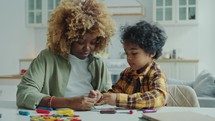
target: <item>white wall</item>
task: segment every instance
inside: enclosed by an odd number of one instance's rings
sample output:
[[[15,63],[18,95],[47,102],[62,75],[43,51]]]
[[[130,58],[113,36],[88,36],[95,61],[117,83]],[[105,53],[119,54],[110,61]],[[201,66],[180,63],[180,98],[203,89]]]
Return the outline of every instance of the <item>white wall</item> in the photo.
[[[120,42],[120,26],[126,25],[127,24],[132,25],[130,24],[134,24],[140,21],[141,20],[146,20],[150,22],[152,21],[152,0],[142,0],[141,2],[143,6],[144,4],[144,16],[114,16],[113,19],[115,20],[118,30],[117,28],[117,32],[115,36],[113,38],[112,36],[112,41],[110,47],[109,46],[110,57],[108,58],[116,59],[120,58],[120,54],[124,53],[124,50],[121,43]]]
[[[164,48],[164,51],[175,49],[179,51],[179,55],[186,59],[198,59],[199,61],[199,70],[198,68],[199,73],[203,70],[205,69],[210,71],[214,73],[215,75],[215,68],[214,64],[215,60],[214,51],[215,51],[214,47],[215,43],[215,28],[214,30],[215,24],[215,14],[211,11],[215,11],[214,4],[215,6],[215,1],[213,0],[198,0],[199,4],[198,13],[199,11],[198,25],[196,26],[165,26],[166,31],[168,35],[168,40]]]
[[[166,26],[164,27],[166,31],[168,38],[165,46],[164,47],[164,52],[169,52],[173,50],[174,49],[176,49],[176,54],[180,57],[186,59],[198,59],[198,36],[195,36],[199,34],[199,31],[198,26],[194,25],[188,26],[183,26],[179,25],[181,26]]]
[[[0,49],[0,54],[1,58],[0,63],[0,75],[15,74],[19,72],[18,62],[20,58],[28,58],[35,57],[41,50],[45,48],[46,40],[47,28],[38,28],[34,29],[30,28],[26,28],[25,23],[25,0],[20,0],[16,1],[12,0],[0,0],[0,16],[1,14],[0,23],[0,42],[1,40]],[[215,14],[212,12],[215,11],[215,0],[199,0],[199,18],[198,25],[194,26],[166,26],[164,27],[168,35],[168,39],[163,51],[168,51],[176,48],[181,56],[186,59],[199,59],[199,71],[206,69],[214,73],[215,75],[215,68],[214,64],[215,60],[215,57],[213,53],[214,49],[213,45],[215,45],[215,28]],[[128,23],[135,23],[141,19],[145,19],[149,21],[152,19],[152,4],[151,0],[142,0],[145,8],[145,16],[141,18],[139,17],[114,17],[119,26]],[[123,50],[119,41],[120,40],[117,34],[113,39],[111,48],[110,52],[111,58],[119,58],[117,53]]]
[[[35,54],[38,55],[40,51],[44,49],[45,47],[46,49],[47,35],[47,28],[36,28],[35,31],[35,36],[36,34],[35,39]]]
[[[214,51],[215,53],[215,46],[214,48],[215,42],[215,12],[214,14],[215,9],[214,4],[215,6],[215,0],[199,0],[199,36],[198,34],[199,40],[199,45],[198,50],[200,62],[199,65],[199,70],[207,69],[215,74],[215,56]],[[195,36],[197,36],[196,34]]]
[[[215,67],[213,63],[214,61],[215,63],[215,57],[213,53],[215,50],[213,46],[214,44],[215,46],[215,28],[214,30],[215,24],[215,14],[212,13],[212,11],[215,11],[215,7],[212,6],[215,5],[215,0],[199,0],[199,9],[198,7],[199,12],[199,16],[198,25],[194,25],[184,26],[183,25],[177,26],[166,26],[165,24],[164,29],[165,29],[168,36],[168,38],[165,46],[164,47],[164,52],[169,52],[175,49],[177,50],[177,54],[182,58],[187,59],[195,59],[199,60],[199,69],[198,71],[200,72],[205,69],[209,70],[210,71],[215,74]],[[151,8],[152,4],[151,0],[143,0],[143,2],[145,9],[145,15],[143,18],[135,17],[114,17],[114,18],[118,24],[118,26],[127,23],[131,24],[136,22],[142,19],[148,20],[148,21],[152,20],[152,13]],[[113,39],[113,40],[110,51],[111,58],[119,58],[119,53],[123,50],[119,41],[120,39],[118,35],[116,35]]]
[[[28,58],[33,56],[35,51],[34,46],[34,30],[30,28],[26,28],[25,23],[25,0],[0,0],[0,51],[0,75],[17,74],[19,73],[19,59],[22,58]]]

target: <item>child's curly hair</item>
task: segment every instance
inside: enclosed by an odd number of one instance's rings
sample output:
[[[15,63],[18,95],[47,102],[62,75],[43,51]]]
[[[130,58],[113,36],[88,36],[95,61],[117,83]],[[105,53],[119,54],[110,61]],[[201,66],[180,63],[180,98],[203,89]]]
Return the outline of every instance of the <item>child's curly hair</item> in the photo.
[[[49,21],[48,22],[49,26],[48,31],[48,38],[47,45],[54,53],[65,56],[69,54],[70,52],[71,43],[78,40],[78,39],[82,39],[85,34],[88,33],[97,34],[98,36],[98,42],[94,51],[92,51],[97,53],[103,50],[109,44],[110,40],[110,39],[115,33],[115,25],[112,19],[110,14],[107,13],[107,10],[105,5],[95,1],[97,0],[61,0],[61,2],[58,7],[54,10]]]
[[[121,38],[121,43],[124,44],[125,42],[134,43],[138,45],[139,45],[139,47],[143,49],[146,53],[151,54],[156,53],[153,59],[158,59],[162,54],[162,48],[164,45],[166,41],[167,37],[165,31],[159,28],[158,26],[147,23],[149,22],[144,21],[140,21],[133,26],[127,26],[127,25],[121,28],[122,33]]]

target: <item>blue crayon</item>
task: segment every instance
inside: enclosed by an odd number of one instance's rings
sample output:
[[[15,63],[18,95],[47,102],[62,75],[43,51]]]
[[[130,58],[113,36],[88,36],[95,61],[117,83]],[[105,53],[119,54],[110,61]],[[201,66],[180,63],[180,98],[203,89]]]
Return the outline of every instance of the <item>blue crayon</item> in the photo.
[[[53,108],[47,107],[37,107],[37,109],[39,109],[46,110],[53,111]]]
[[[31,114],[27,111],[19,111],[19,115],[27,116]]]

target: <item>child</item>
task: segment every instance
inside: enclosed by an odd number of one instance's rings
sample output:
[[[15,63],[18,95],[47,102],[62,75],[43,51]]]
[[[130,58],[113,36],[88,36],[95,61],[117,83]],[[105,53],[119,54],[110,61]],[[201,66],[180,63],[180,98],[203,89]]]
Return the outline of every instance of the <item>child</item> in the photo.
[[[123,71],[120,75],[120,79],[113,85],[111,90],[109,90],[109,93],[103,93],[103,101],[108,104],[115,105],[119,107],[132,108],[140,109],[147,108],[154,108],[164,106],[166,102],[167,94],[167,87],[166,78],[164,74],[158,65],[154,60],[161,56],[162,52],[162,47],[164,46],[166,39],[166,35],[164,31],[160,29],[156,26],[150,24],[145,21],[140,22],[133,26],[128,26],[123,28],[122,34],[122,38],[121,43],[123,44],[125,52],[127,56],[127,61],[130,66]]]

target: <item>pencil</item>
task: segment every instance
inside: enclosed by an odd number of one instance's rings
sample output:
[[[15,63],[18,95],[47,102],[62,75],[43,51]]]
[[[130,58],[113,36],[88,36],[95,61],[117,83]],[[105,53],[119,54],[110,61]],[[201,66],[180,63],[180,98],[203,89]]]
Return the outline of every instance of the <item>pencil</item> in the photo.
[[[90,107],[93,109],[96,109],[96,107],[94,106]]]

